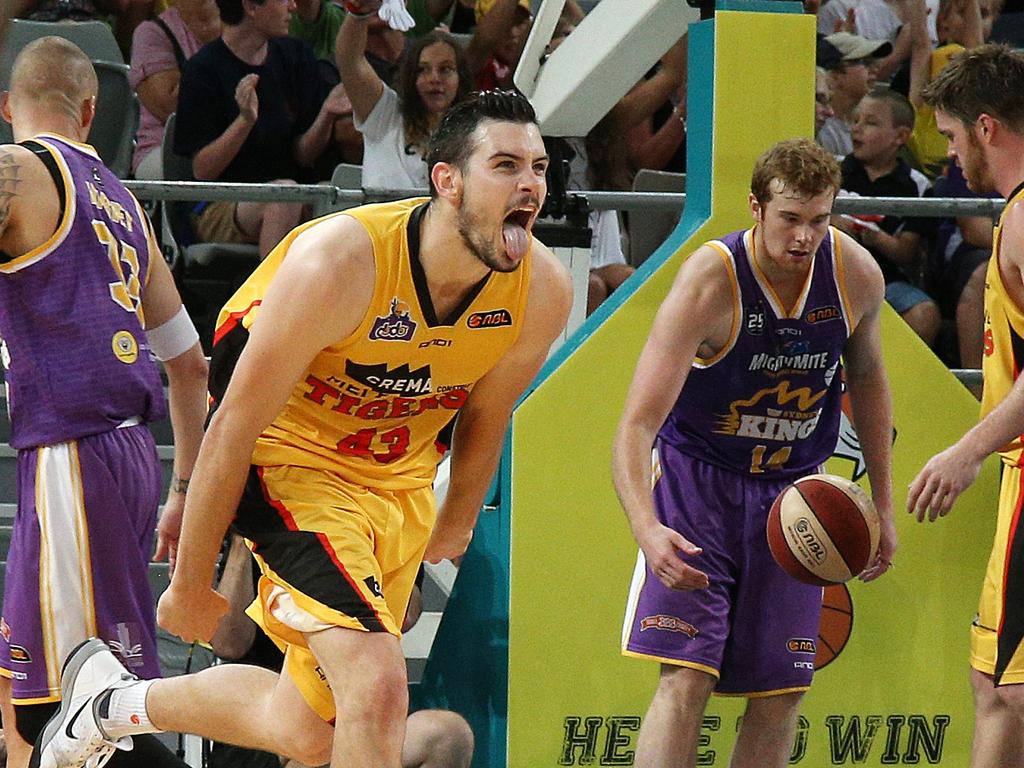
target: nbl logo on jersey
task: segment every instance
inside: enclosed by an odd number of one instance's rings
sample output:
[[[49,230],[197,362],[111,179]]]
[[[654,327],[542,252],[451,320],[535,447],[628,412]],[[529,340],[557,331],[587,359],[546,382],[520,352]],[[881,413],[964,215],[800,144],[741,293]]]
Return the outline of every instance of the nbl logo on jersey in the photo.
[[[369,334],[369,339],[375,341],[409,341],[413,338],[417,325],[411,318],[408,304],[394,296],[391,301],[389,314],[383,317],[379,316],[375,318],[374,323]]]

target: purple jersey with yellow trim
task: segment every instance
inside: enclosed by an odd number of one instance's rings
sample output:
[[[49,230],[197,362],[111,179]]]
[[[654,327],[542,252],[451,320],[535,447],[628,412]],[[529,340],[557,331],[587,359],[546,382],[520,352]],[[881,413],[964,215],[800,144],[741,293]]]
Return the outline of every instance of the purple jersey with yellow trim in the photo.
[[[0,262],[0,331],[11,421],[11,445],[19,449],[54,444],[110,430],[132,418],[147,421],[162,419],[166,412],[161,379],[146,342],[141,295],[147,280],[152,254],[158,254],[149,224],[138,202],[90,148],[49,134],[25,143],[48,167],[62,195],[62,213],[55,233],[36,250]]]
[[[798,476],[812,472],[833,453],[837,440],[841,406],[840,356],[851,330],[838,235],[831,227],[813,259],[807,280],[793,307],[786,309],[754,259],[754,230],[736,232],[708,244],[720,253],[733,282],[733,328],[726,346],[711,358],[695,358],[683,388],[658,436],[687,455],[734,471],[768,478]]]

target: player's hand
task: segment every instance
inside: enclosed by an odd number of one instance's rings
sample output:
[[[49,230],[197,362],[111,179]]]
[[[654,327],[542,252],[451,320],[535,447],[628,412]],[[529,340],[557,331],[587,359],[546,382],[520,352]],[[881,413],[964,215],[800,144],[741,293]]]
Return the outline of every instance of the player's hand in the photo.
[[[680,556],[680,552],[688,556],[698,556],[704,551],[690,542],[678,532],[659,523],[643,534],[639,542],[645,556],[647,565],[667,588],[681,590],[689,590],[705,588],[710,583],[705,573],[690,566]]]
[[[878,551],[874,560],[860,575],[860,579],[865,582],[871,581],[884,574],[893,567],[893,560],[898,544],[897,534],[894,520],[891,514],[886,514],[880,518],[880,537]]]
[[[259,105],[256,89],[259,79],[259,75],[252,73],[244,77],[238,82],[235,92],[235,100],[239,108],[241,118],[250,124],[255,123],[258,117]]]
[[[440,519],[432,534],[423,557],[424,561],[434,564],[438,563],[445,559],[455,561],[465,553],[473,537],[473,529],[461,530],[455,526],[446,526]]]
[[[229,603],[225,597],[210,587],[196,591],[182,589],[176,580],[172,580],[171,584],[160,597],[157,608],[157,622],[159,626],[188,643],[199,641],[208,642],[213,636],[222,618],[229,611]]]
[[[972,484],[978,475],[983,458],[968,454],[958,443],[931,458],[925,466],[909,486],[907,505],[908,512],[915,514],[919,522],[923,522],[926,518],[931,522],[949,513],[957,497]]]
[[[185,495],[172,491],[168,497],[161,513],[157,528],[157,543],[153,557],[153,561],[162,561],[166,556],[168,560],[170,575],[174,572],[183,516]]]

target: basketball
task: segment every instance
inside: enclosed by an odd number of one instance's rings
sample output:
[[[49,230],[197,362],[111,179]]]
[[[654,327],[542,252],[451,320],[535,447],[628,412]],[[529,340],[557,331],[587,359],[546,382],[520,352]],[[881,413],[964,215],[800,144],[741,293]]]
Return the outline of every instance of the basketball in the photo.
[[[775,500],[770,510],[767,525],[768,544],[774,558],[787,573],[802,582],[822,586],[846,582],[860,573],[875,557],[879,541],[879,519],[872,502],[864,490],[847,478],[826,474],[816,474],[801,478],[784,489]]]

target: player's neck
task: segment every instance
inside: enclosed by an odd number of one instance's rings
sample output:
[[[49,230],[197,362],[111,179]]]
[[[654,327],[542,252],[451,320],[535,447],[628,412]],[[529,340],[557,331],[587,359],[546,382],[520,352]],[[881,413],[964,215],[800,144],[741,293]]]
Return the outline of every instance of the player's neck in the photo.
[[[453,209],[435,200],[429,206],[421,224],[420,258],[432,296],[436,293],[452,294],[467,290],[477,284],[490,270],[467,246],[458,230],[458,225]]]
[[[1009,196],[1024,180],[1024,136],[1021,139],[1010,143],[1000,150],[991,154],[989,164],[995,189],[1004,198]]]
[[[62,116],[50,114],[28,113],[18,116],[13,127],[14,141],[22,142],[44,133],[55,134],[80,143],[85,143],[88,135],[88,127],[83,128],[80,124]]]

